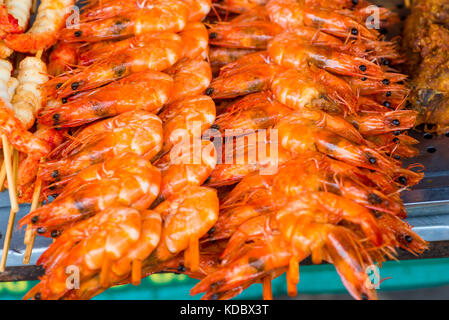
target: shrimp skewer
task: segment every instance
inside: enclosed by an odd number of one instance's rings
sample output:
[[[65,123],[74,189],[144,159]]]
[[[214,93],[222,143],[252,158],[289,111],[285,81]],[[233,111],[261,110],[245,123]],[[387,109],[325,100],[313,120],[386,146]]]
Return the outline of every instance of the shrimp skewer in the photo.
[[[40,281],[24,298],[45,299],[92,297],[111,285],[132,282],[137,284],[141,274],[137,269],[142,265],[142,274],[147,275],[148,270],[160,269],[171,260],[187,251],[185,264],[194,272],[199,267],[198,254],[193,251],[194,243],[208,231],[216,221],[218,214],[218,198],[215,190],[204,187],[187,187],[181,192],[172,196],[152,210],[138,211],[130,208],[118,207],[103,211],[85,221],[80,222],[61,235],[40,258],[39,263],[43,263],[47,271]],[[77,265],[80,269],[81,290],[69,291],[65,285],[65,268],[69,265]],[[81,254],[90,251],[90,255]],[[113,248],[114,252],[109,251]]]
[[[42,0],[38,10],[37,15],[32,27],[25,33],[21,34],[8,34],[3,38],[7,46],[18,52],[27,52],[32,53],[49,48],[56,43],[58,31],[62,28],[71,8],[75,2],[74,0]]]
[[[99,119],[116,115],[133,110],[142,110],[154,113],[158,112],[168,100],[173,88],[173,79],[164,73],[152,71],[145,71],[143,72],[135,73],[105,86],[88,92],[65,104],[59,104],[42,110],[38,117],[39,123],[61,127],[72,127],[95,121]]]
[[[75,135],[73,141],[68,141],[53,151],[53,156],[58,157],[54,160],[48,161],[43,164],[40,177],[45,181],[60,180],[94,164],[116,157],[125,153],[130,152],[151,159],[161,150],[162,144],[162,124],[160,119],[155,115],[145,111],[139,110],[123,113],[115,117],[91,124]]]
[[[49,81],[46,85],[50,96],[64,98],[82,91],[90,90],[96,88],[127,76],[134,73],[150,70],[155,71],[161,71],[173,65],[182,55],[181,41],[172,39],[168,40],[161,39],[154,42],[148,47],[139,47],[129,48],[119,51],[120,53],[108,58],[103,59],[85,68],[64,74]],[[67,78],[69,74],[71,77]]]
[[[134,154],[126,154],[121,157],[89,167],[79,173],[65,188],[61,196],[57,197],[53,202],[30,213],[19,221],[19,227],[29,223],[39,234],[46,236],[56,236],[79,220],[85,219],[105,209],[119,205],[126,205],[140,210],[148,207],[158,195],[161,177],[159,170],[152,166],[149,162]],[[128,167],[120,168],[120,163],[126,163]]]
[[[146,8],[129,11],[123,11],[118,15],[107,18],[92,21],[82,22],[76,28],[66,28],[60,31],[60,39],[69,42],[94,42],[106,40],[121,39],[126,37],[142,35],[146,33],[153,33],[165,31],[168,32],[178,32],[184,29],[187,23],[188,10],[186,4],[178,0],[174,0],[164,1],[156,0],[157,5],[152,6],[150,2],[150,8]],[[127,1],[125,2],[130,4],[133,2]]]

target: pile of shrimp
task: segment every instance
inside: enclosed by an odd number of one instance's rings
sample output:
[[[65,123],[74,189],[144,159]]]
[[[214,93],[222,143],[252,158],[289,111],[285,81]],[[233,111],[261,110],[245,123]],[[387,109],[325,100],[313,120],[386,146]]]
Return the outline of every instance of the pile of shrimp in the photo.
[[[27,225],[38,235],[54,238],[54,242],[37,262],[46,269],[40,283],[27,294],[26,298],[41,299],[87,299],[111,286],[126,282],[138,284],[143,276],[162,270],[181,256],[188,271],[203,276],[199,242],[218,220],[219,200],[216,188],[202,186],[216,166],[217,158],[213,143],[200,138],[215,123],[216,111],[214,100],[205,93],[212,80],[212,73],[208,60],[208,31],[202,22],[212,6],[208,0],[150,0],[141,8],[141,1],[108,0],[104,1],[90,1],[83,7],[78,25],[64,28],[57,33],[57,41],[48,55],[48,80],[42,85],[45,103],[36,113],[37,125],[53,128],[63,139],[45,155],[39,155],[41,160],[27,175],[27,186],[38,181],[42,188],[41,199],[46,204],[31,212],[19,221],[19,227]],[[79,267],[81,286],[86,289],[70,290],[65,286],[66,268],[74,265]],[[26,203],[34,192],[28,192],[20,199]]]
[[[366,27],[370,5],[367,1],[339,0],[224,0],[212,3],[207,0],[89,0],[82,10],[79,24],[61,29],[48,57],[49,80],[42,85],[45,105],[34,112],[38,125],[56,131],[60,138],[44,151],[29,153],[34,156],[24,168],[23,201],[29,201],[35,183],[40,182],[45,205],[33,211],[19,221],[19,227],[27,225],[38,234],[55,240],[37,261],[46,272],[24,299],[89,299],[112,286],[130,283],[137,285],[142,278],[157,272],[182,273],[201,280],[190,292],[194,295],[204,292],[203,299],[231,299],[254,283],[263,283],[264,298],[271,298],[271,280],[286,272],[288,295],[296,296],[299,279],[298,265],[309,257],[313,263],[333,263],[347,290],[357,299],[376,299],[376,293],[366,272],[371,265],[395,258],[398,248],[418,255],[428,246],[405,221],[406,211],[398,193],[418,183],[424,176],[419,165],[403,168],[400,159],[417,156],[416,141],[405,132],[414,126],[417,113],[403,108],[408,94],[405,79],[394,67],[404,61],[394,42],[384,40],[381,30]],[[381,29],[397,23],[398,17],[387,9],[379,8]],[[79,269],[80,288],[67,287],[67,268],[75,266]]]
[[[418,255],[428,246],[404,220],[407,214],[398,193],[420,182],[423,176],[419,165],[402,168],[401,159],[416,156],[418,151],[412,146],[418,142],[405,133],[415,124],[416,112],[404,109],[408,91],[405,84],[406,76],[399,73],[395,67],[405,61],[398,51],[396,42],[384,40],[384,29],[396,23],[399,17],[386,9],[379,8],[380,18],[378,29],[365,24],[370,13],[368,1],[273,0],[247,1],[222,0],[215,4],[217,16],[209,19],[210,59],[215,77],[207,91],[217,104],[217,117],[213,128],[219,131],[225,145],[231,150],[214,169],[207,184],[221,190],[219,218],[215,226],[200,242],[206,248],[217,242],[224,243],[218,266],[191,290],[191,294],[204,293],[202,299],[230,299],[254,283],[263,283],[265,298],[271,298],[270,281],[286,272],[288,295],[296,296],[299,279],[298,264],[308,258],[313,263],[327,262],[333,264],[349,293],[356,299],[376,299],[376,294],[365,271],[369,266],[395,257],[398,247]],[[252,163],[242,161],[254,155]]]

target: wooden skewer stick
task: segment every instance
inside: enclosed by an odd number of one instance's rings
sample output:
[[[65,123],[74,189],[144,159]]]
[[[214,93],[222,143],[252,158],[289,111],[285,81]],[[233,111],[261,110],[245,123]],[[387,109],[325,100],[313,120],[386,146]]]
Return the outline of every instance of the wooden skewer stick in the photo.
[[[23,264],[29,264],[33,247],[34,246],[35,238],[36,235],[31,226],[32,225],[27,225],[26,233],[25,234],[24,243],[26,246],[26,248],[23,260]],[[41,179],[37,178],[35,183],[34,194],[33,192],[32,202],[31,206],[30,211],[31,212],[37,209],[40,205],[39,200],[41,191],[42,183]],[[39,177],[39,172],[38,175]]]
[[[0,192],[3,192],[5,179],[6,179],[6,166],[5,161],[3,161],[0,172]]]
[[[31,13],[34,14],[36,13],[37,9],[37,5],[38,1],[37,0],[33,0],[32,2]]]
[[[2,141],[4,156],[4,160],[6,169],[6,173],[8,182],[8,189],[10,198],[11,208],[9,219],[7,227],[7,231],[5,237],[2,255],[0,263],[0,272],[4,272],[5,270],[8,253],[12,234],[14,225],[15,217],[19,209],[17,195],[15,186],[16,186],[15,178],[13,172],[13,167],[11,161],[11,150],[6,135],[2,135]]]

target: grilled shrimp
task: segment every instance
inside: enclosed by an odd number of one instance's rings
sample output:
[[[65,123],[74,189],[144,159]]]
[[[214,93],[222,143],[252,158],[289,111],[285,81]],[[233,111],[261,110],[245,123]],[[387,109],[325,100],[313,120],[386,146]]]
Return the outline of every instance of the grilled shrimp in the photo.
[[[350,114],[355,113],[358,109],[358,101],[350,86],[343,80],[321,69],[313,67],[308,68],[306,67],[299,71],[294,69],[290,69],[278,73],[273,79],[271,85],[271,89],[278,100],[282,103],[296,110],[311,109],[320,109],[334,113],[345,114]]]
[[[390,212],[403,217],[405,212],[402,202],[381,192],[375,187],[367,185],[362,172],[353,166],[330,158],[324,155],[315,153],[306,153],[287,162],[281,166],[275,174],[269,175],[252,174],[246,177],[228,194],[222,202],[222,208],[251,205],[256,210],[261,210],[265,207],[273,208],[282,203],[282,197],[297,197],[302,191],[317,191],[324,190],[351,199],[367,208],[381,212]]]
[[[153,164],[161,171],[162,177],[160,194],[158,201],[165,199],[178,192],[187,186],[198,186],[203,184],[208,178],[215,167],[217,162],[217,155],[213,143],[205,140],[201,140],[197,139],[183,147],[178,148],[168,153],[158,160]]]
[[[366,113],[368,114],[350,116],[346,119],[356,127],[357,127],[360,133],[365,136],[382,134],[402,130],[407,130],[412,128],[416,122],[417,113],[412,110],[400,110],[396,111],[375,113]]]
[[[370,136],[366,137],[366,139],[378,146],[382,150],[387,154],[398,160],[402,158],[410,158],[415,157],[419,155],[419,150],[412,146],[419,143],[419,141],[405,134],[396,135],[393,133],[388,133],[386,134]]]
[[[155,208],[154,210],[161,215],[163,222],[162,234],[160,242],[154,253],[149,259],[154,259],[156,263],[167,260],[184,250],[185,256],[185,265],[193,271],[197,270],[199,265],[199,240],[215,223],[218,217],[219,203],[216,190],[206,187],[192,186],[188,186],[170,197]]]
[[[152,114],[142,110],[136,110],[127,112],[111,118],[97,122],[86,127],[77,133],[70,142],[68,141],[57,148],[52,154],[57,159],[48,161],[43,164],[40,177],[45,181],[51,181],[55,178],[60,179],[78,172],[83,169],[89,166],[120,155],[127,152],[131,152],[149,159],[155,156],[160,150],[162,146],[162,124],[159,118]]]
[[[278,131],[280,145],[287,150],[295,154],[300,154],[306,151],[319,151],[349,164],[360,167],[390,173],[399,168],[398,164],[395,160],[387,158],[376,150],[363,144],[363,141],[355,142],[354,139],[348,140],[349,136],[347,135],[351,129],[355,129],[348,123],[344,121],[333,122],[334,119],[330,118],[321,128],[310,124],[315,123],[297,113],[281,119],[275,127]],[[355,134],[351,133],[352,138],[358,136]]]
[[[2,2],[0,2],[0,35],[4,36],[2,35],[9,33],[19,33],[23,32],[24,28],[19,25],[19,21],[18,20],[14,15],[9,12],[8,13],[8,8],[4,5],[2,0]]]
[[[144,34],[117,41],[104,41],[88,44],[80,47],[80,55],[79,60],[81,65],[85,66],[90,65],[102,60],[112,57],[125,49],[141,47],[154,46],[163,48],[165,46],[173,47],[172,42],[176,42],[181,44],[182,38],[177,34],[170,32],[161,32],[159,33],[154,33]]]
[[[273,60],[280,65],[287,67],[291,67],[301,69],[309,63],[313,64],[328,71],[342,75],[377,79],[381,80],[385,78],[384,72],[380,66],[368,60],[327,48],[311,45],[298,36],[293,33],[285,32],[275,37],[268,45],[268,53]]]
[[[222,47],[211,47],[209,51],[209,61],[214,75],[218,75],[220,68],[232,62],[233,62],[242,57],[255,52],[255,50],[247,49],[224,48]]]
[[[269,41],[275,36],[283,31],[281,27],[275,24],[268,22],[255,20],[257,21],[243,22],[230,22],[232,23],[223,22],[215,24],[209,29],[209,38],[212,45],[234,48],[259,49],[266,49]]]
[[[17,78],[19,83],[11,102],[17,119],[19,119],[24,125],[28,129],[34,125],[37,112],[42,108],[43,94],[41,89],[41,85],[48,81],[47,69],[45,63],[39,59],[34,57],[27,57],[21,61],[19,65],[19,73]]]
[[[187,98],[168,105],[163,109],[159,116],[163,123],[164,145],[161,152],[164,154],[170,150],[173,146],[179,144],[182,148],[182,142],[186,142],[190,144],[192,140],[200,138],[204,131],[206,130],[214,123],[216,114],[215,105],[212,99],[207,96],[196,96]]]
[[[161,177],[159,170],[142,158],[134,154],[126,154],[121,157],[115,158],[87,168],[82,171],[69,182],[64,189],[62,194],[49,204],[31,212],[19,221],[19,226],[29,224],[40,234],[46,236],[56,236],[76,222],[87,218],[109,208],[119,205],[128,206],[141,210],[149,207],[159,193]]]
[[[193,59],[197,57],[207,58],[208,54],[209,37],[207,29],[203,23],[196,22],[194,23],[188,23],[186,26],[179,34],[181,37],[183,44],[183,56],[190,59]]]
[[[234,62],[227,65],[220,70],[219,77],[215,78],[208,89],[207,92],[211,97],[217,99],[232,98],[257,92],[270,89],[271,83],[276,74],[282,70],[281,67],[271,62],[267,52],[257,52],[242,57]]]
[[[276,101],[272,96],[271,92],[267,91],[247,95],[228,106],[224,113],[221,113],[217,118],[214,126],[224,133],[228,129],[248,129],[252,130],[263,129],[267,129],[274,126],[275,123],[281,118],[292,112],[292,109]]]
[[[371,260],[364,248],[359,244],[361,238],[346,228],[332,224],[338,216],[334,216],[325,210],[310,208],[304,210],[300,201],[291,203],[280,210],[272,214],[257,216],[243,223],[231,238],[225,251],[222,256],[222,266],[215,272],[209,275],[191,290],[192,295],[205,291],[204,299],[227,299],[233,297],[251,284],[260,280],[265,277],[277,276],[286,271],[288,292],[292,296],[297,294],[296,287],[299,280],[298,263],[311,254],[313,263],[321,263],[322,259],[334,264],[341,277],[344,284],[353,296],[357,298],[376,298],[375,292],[364,285],[368,277],[364,270]]]
[[[44,156],[47,155],[50,150],[49,146],[46,142],[29,132],[22,122],[16,118],[11,101],[12,92],[8,88],[8,83],[10,82],[11,76],[12,66],[10,62],[5,60],[0,60],[0,132],[7,137],[8,141],[19,151],[24,153],[35,159],[39,159]]]
[[[107,85],[78,96],[74,99],[65,104],[58,103],[58,105],[45,108],[39,115],[38,122],[59,127],[70,127],[77,126],[103,118],[113,116],[133,110],[143,110],[153,113],[157,113],[167,101],[173,89],[173,79],[164,73],[153,71],[145,71],[143,72],[135,73]]]
[[[34,190],[35,180],[37,175],[40,162],[40,159],[35,157],[33,154],[20,154],[24,156],[23,159],[19,159],[17,186],[18,194],[20,203],[29,203],[32,201],[32,197]],[[64,141],[64,132],[60,130],[57,130],[51,127],[38,125],[36,130],[33,135],[48,145],[50,150],[54,149]]]
[[[65,237],[58,238],[52,245],[58,255],[54,257],[49,257],[57,260],[48,270],[39,283],[26,294],[24,299],[36,298],[43,299],[59,299],[70,290],[66,284],[66,268],[73,265],[78,267],[80,272],[80,282],[91,275],[100,274],[100,283],[105,287],[109,287],[109,275],[114,264],[127,257],[128,253],[140,245],[139,240],[144,240],[142,216],[146,215],[133,208],[121,207],[114,207],[101,212],[95,217],[86,221],[91,222],[80,224],[85,228],[80,229],[75,226],[73,231],[69,230],[76,240],[70,240]],[[58,250],[59,245],[67,251]],[[47,264],[52,261],[40,261]],[[156,236],[158,236],[156,227]]]
[[[236,13],[244,13],[252,10],[260,6],[264,6],[267,2],[267,0],[223,0],[221,1],[217,1],[219,2],[212,4],[218,8],[228,11]]]
[[[58,76],[66,72],[71,70],[71,67],[78,65],[78,48],[74,44],[63,42],[59,42],[53,49],[49,57],[48,73],[53,76]]]
[[[211,81],[212,77],[211,69],[209,63],[205,61],[200,57],[193,59],[186,58],[179,61],[169,69],[165,71],[173,77],[174,83],[172,93],[169,99],[169,103],[200,95],[207,89]]]
[[[201,21],[207,16],[211,9],[212,4],[212,0],[182,0],[188,7],[188,21],[191,22],[197,22]]]
[[[61,30],[59,38],[64,41],[73,42],[93,42],[107,40],[120,39],[131,36],[165,31],[170,32],[179,32],[186,26],[188,13],[188,8],[184,2],[177,0],[161,1],[163,0],[152,0],[147,2],[149,7],[132,10],[124,10],[120,7],[120,12],[100,17],[92,21],[86,21],[82,22],[75,28],[66,28]],[[138,1],[117,1],[118,6],[134,6],[138,4]],[[117,9],[113,6],[106,6],[110,10]],[[90,13],[86,11],[86,16]]]
[[[142,275],[146,276],[158,270],[163,270],[181,262],[186,266],[190,266],[189,274],[201,277],[205,274],[200,271],[213,270],[216,264],[217,250],[216,246],[210,246],[202,249],[200,258],[195,262],[198,253],[195,254],[195,240],[204,235],[215,221],[218,214],[218,200],[215,190],[203,187],[187,187],[180,193],[166,200],[153,211],[140,211],[141,228],[131,240],[124,233],[120,234],[127,245],[125,251],[125,243],[121,245],[115,256],[106,254],[108,248],[104,245],[105,241],[104,237],[111,235],[122,225],[126,227],[131,224],[135,226],[126,230],[137,230],[137,221],[134,217],[135,210],[117,207],[110,210],[106,210],[87,220],[82,221],[70,229],[66,230],[43,255],[39,262],[53,271],[50,275],[44,275],[42,281],[26,295],[24,299],[54,299],[58,298],[71,299],[87,299],[103,291],[109,286],[127,283],[136,281],[141,272],[137,270],[142,260]],[[65,285],[65,278],[56,277],[49,279],[48,277],[71,264],[80,266],[80,289],[68,291]],[[90,253],[89,249],[96,249],[89,256],[95,259],[90,263],[81,252]],[[130,219],[127,224],[120,224],[121,219]],[[152,248],[159,238],[156,250],[151,253]],[[182,259],[182,253],[187,248],[186,258]],[[162,217],[162,232],[160,232],[160,217]],[[194,271],[196,262],[199,269]],[[105,231],[103,225],[110,226]],[[114,241],[109,248],[114,248]]]
[[[276,170],[278,166],[292,158],[292,153],[280,146],[277,141],[271,141],[272,137],[267,138],[265,134],[252,133],[248,135],[237,136],[234,143],[228,142],[228,146],[222,148],[222,159],[212,172],[208,180],[207,185],[215,187],[231,185],[238,182],[247,175],[257,172],[270,173]],[[234,141],[233,134],[227,139],[225,135],[225,141]]]
[[[64,74],[49,81],[46,85],[50,96],[63,98],[82,91],[90,90],[127,76],[133,73],[150,70],[159,71],[166,69],[175,63],[182,56],[182,45],[180,40],[177,41],[173,40],[163,40],[152,42],[152,45],[148,47],[134,47],[122,50],[117,54],[99,61],[87,67],[76,70],[70,73],[71,77],[67,79],[67,75]]]
[[[47,49],[56,43],[59,30],[62,28],[70,11],[71,7],[75,4],[75,0],[42,0],[38,10],[37,15],[32,27],[25,33],[19,34],[7,34],[4,38],[6,45],[16,51],[23,52],[35,52],[39,50]]]
[[[369,29],[362,24],[350,17],[337,13],[332,10],[324,8],[312,7],[306,5],[302,2],[294,0],[269,0],[266,7],[270,20],[275,23],[286,29],[305,26],[314,27],[330,34],[343,38],[352,37],[356,38],[359,37],[371,40],[376,40],[378,36],[377,31]]]

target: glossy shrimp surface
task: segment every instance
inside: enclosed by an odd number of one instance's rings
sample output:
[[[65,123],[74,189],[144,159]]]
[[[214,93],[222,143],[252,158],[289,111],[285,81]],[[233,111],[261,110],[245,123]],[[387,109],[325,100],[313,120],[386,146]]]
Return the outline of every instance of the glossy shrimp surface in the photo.
[[[159,192],[161,177],[159,170],[152,166],[149,162],[134,154],[125,154],[124,156],[101,163],[87,168],[74,177],[65,187],[61,195],[56,198],[53,202],[32,212],[20,221],[20,225],[31,224],[40,234],[48,236],[60,232],[75,222],[86,218],[115,205],[126,205],[141,209],[147,208],[154,200]],[[125,163],[128,165],[123,168],[119,167]]]
[[[117,10],[91,21],[86,21],[82,22],[75,28],[67,28],[60,31],[60,40],[75,42],[86,41],[93,42],[105,40],[118,39],[131,36],[165,31],[178,32],[184,28],[187,22],[188,12],[187,6],[184,2],[177,0],[162,1],[160,0],[146,1],[148,7],[138,8],[139,1],[124,1],[112,2],[113,6],[107,6],[104,8],[111,11]],[[98,15],[101,15],[101,3],[99,7]],[[89,10],[84,14],[89,16]],[[121,8],[126,5],[128,8]],[[115,2],[118,7],[114,7]]]
[[[58,105],[46,108],[40,112],[38,122],[59,127],[74,127],[100,119],[116,115],[133,110],[142,110],[154,113],[157,113],[168,100],[173,90],[173,79],[168,75],[164,73],[153,71],[146,71],[135,73],[105,86],[88,92],[64,104],[58,103]]]
[[[152,43],[150,47],[133,47],[122,50],[117,54],[110,58],[101,60],[85,68],[78,69],[68,74],[71,76],[68,80],[66,75],[64,74],[49,81],[46,85],[52,95],[59,98],[63,98],[77,93],[81,91],[90,90],[127,76],[134,73],[150,70],[155,71],[161,71],[173,65],[182,56],[182,49],[180,40],[161,40]]]
[[[162,146],[162,125],[161,121],[156,115],[140,110],[127,112],[112,118],[97,122],[86,127],[77,134],[73,140],[69,140],[58,148],[54,153],[56,159],[47,162],[43,164],[41,172],[41,179],[48,181],[53,180],[54,172],[56,169],[58,179],[76,173],[89,166],[120,155],[127,152],[131,152],[145,157],[150,159],[159,152]]]

